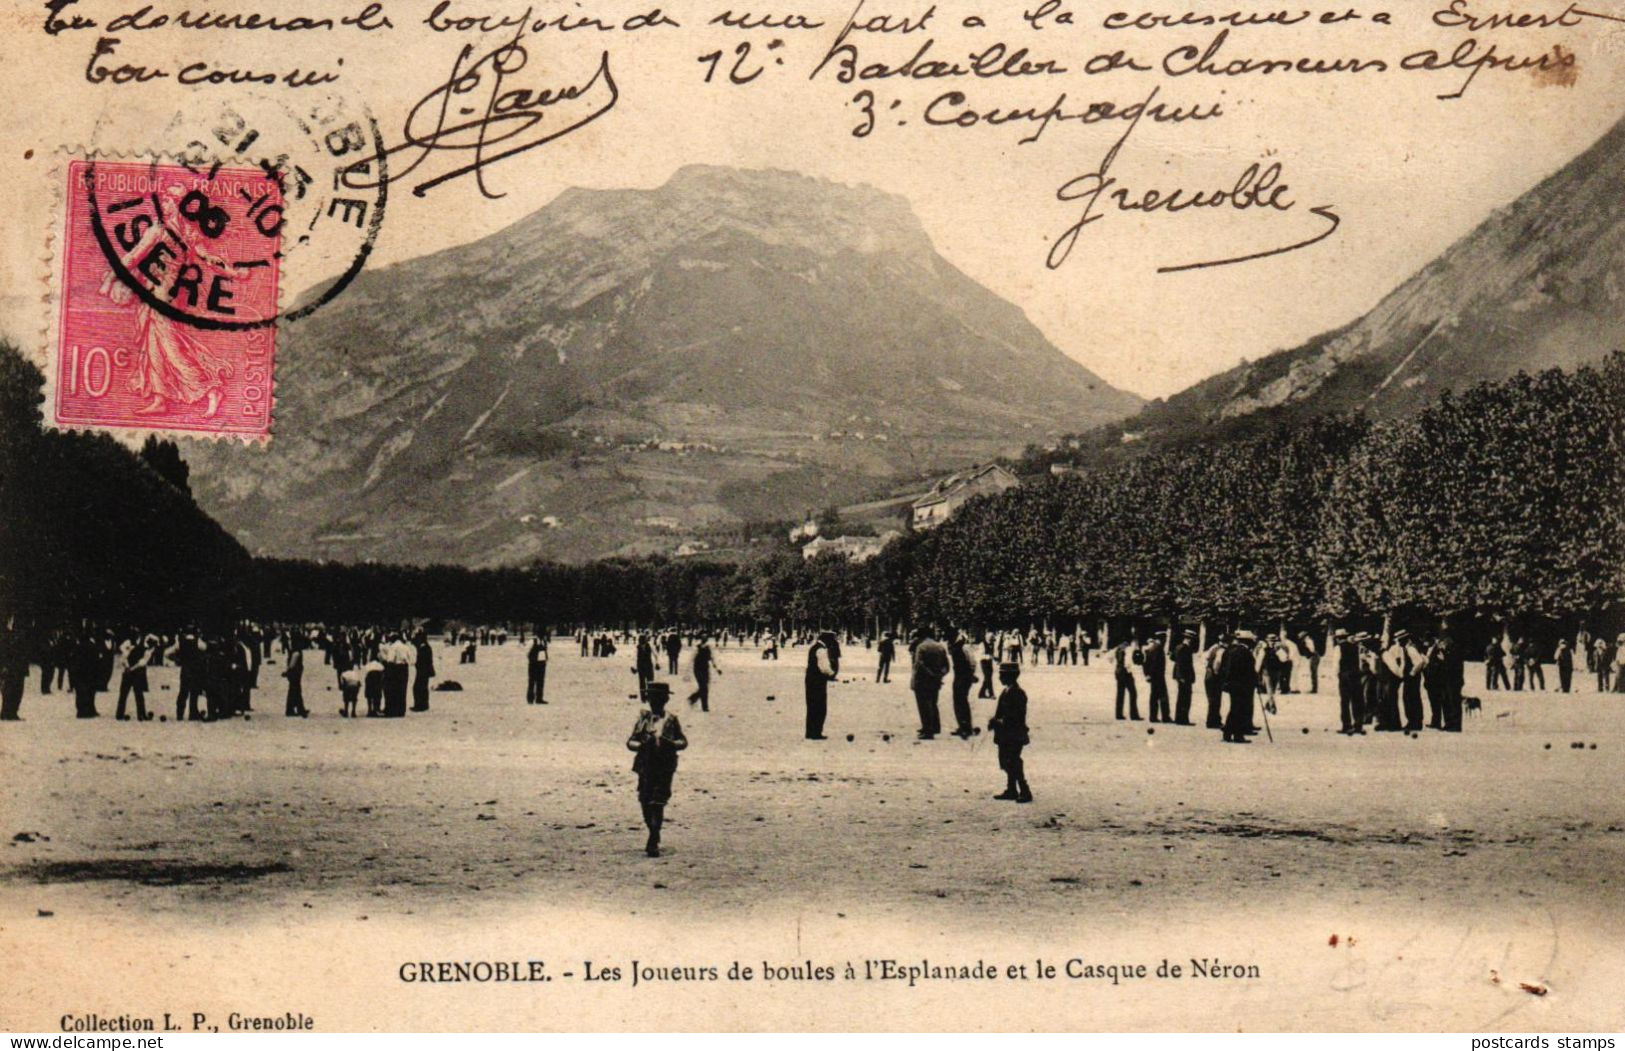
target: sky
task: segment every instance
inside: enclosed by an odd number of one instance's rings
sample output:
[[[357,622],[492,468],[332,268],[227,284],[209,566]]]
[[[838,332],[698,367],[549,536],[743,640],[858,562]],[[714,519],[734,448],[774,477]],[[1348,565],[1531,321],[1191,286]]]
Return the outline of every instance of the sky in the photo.
[[[655,187],[690,162],[787,169],[903,195],[944,257],[1021,308],[1056,346],[1115,385],[1148,397],[1167,396],[1209,375],[1353,320],[1486,217],[1561,167],[1625,116],[1625,24],[1589,18],[1577,26],[1479,32],[1434,24],[1434,3],[1395,2],[1390,25],[1374,25],[1367,12],[1351,24],[1232,28],[1218,59],[1381,57],[1390,64],[1426,46],[1447,55],[1469,36],[1503,56],[1549,53],[1555,45],[1576,58],[1568,78],[1484,68],[1455,100],[1464,71],[1242,75],[1084,72],[1092,56],[1117,51],[1156,67],[1171,50],[1212,46],[1216,27],[1110,31],[1100,24],[1112,10],[1210,14],[1249,9],[1248,4],[1076,4],[1076,22],[1033,30],[1019,15],[1025,3],[939,3],[926,29],[912,34],[849,32],[861,62],[899,64],[931,39],[929,55],[958,60],[995,42],[1067,68],[1067,74],[839,82],[830,70],[808,77],[852,12],[849,0],[777,5],[827,22],[821,29],[742,32],[705,24],[728,4],[676,1],[662,9],[682,26],[623,33],[532,31],[521,38],[527,61],[505,84],[534,91],[586,83],[607,52],[618,95],[613,109],[571,134],[486,167],[487,198],[472,178],[450,180],[419,197],[395,183],[368,266],[383,267],[491,233],[532,213],[569,187]],[[46,36],[35,4],[12,6],[24,52],[0,66],[0,89],[31,104],[5,107],[0,260],[4,333],[39,353],[65,159],[93,148],[117,154],[180,150],[228,105],[264,115],[260,144],[307,152],[293,126],[300,112],[323,105],[373,116],[387,142],[401,142],[410,109],[448,79],[464,45],[471,63],[507,37],[435,31],[421,22],[434,4],[383,0],[391,31],[282,32],[123,28],[112,59],[173,72],[192,62],[256,71],[323,70],[340,74],[330,88],[178,86],[172,76],[135,84],[88,83],[87,59],[115,16],[140,4],[83,0],[73,9],[100,25]],[[1056,199],[1060,186],[1095,171],[1128,122],[1050,124],[1035,143],[1017,141],[1034,126],[926,127],[926,103],[958,90],[966,102],[937,112],[1050,106],[1063,92],[1074,111],[1101,100],[1124,108],[1155,91],[1169,106],[1220,106],[1223,115],[1203,122],[1135,124],[1109,171],[1134,192],[1231,188],[1250,165],[1280,165],[1290,211],[1206,209],[1174,215],[1103,210],[1061,267],[1045,266],[1052,244],[1081,216],[1081,204]],[[1315,237],[1328,225],[1308,209],[1331,208],[1340,222],[1334,234],[1307,248],[1235,265],[1159,275],[1158,268],[1257,253]],[[644,4],[534,3],[533,16],[623,18]],[[326,278],[344,261],[310,256],[288,267],[293,290]],[[362,3],[278,4],[278,15],[340,16]],[[860,16],[921,14],[930,4],[866,2]],[[589,110],[591,94],[545,109],[554,123]],[[450,15],[523,11],[524,3],[452,5]],[[454,164],[443,152],[425,156],[417,174],[445,172]],[[1556,17],[1567,5],[1527,2],[1519,10]],[[727,81],[736,55],[742,72],[764,71],[745,85]],[[158,3],[153,12],[179,12],[189,5]],[[974,14],[989,28],[961,27]]]

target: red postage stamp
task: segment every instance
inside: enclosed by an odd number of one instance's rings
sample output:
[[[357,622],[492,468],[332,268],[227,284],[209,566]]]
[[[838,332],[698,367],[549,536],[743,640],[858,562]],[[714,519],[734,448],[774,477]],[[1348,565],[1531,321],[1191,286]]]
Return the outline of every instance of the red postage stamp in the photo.
[[[256,167],[193,167],[176,163],[79,160],[69,164],[65,200],[65,236],[60,250],[49,413],[58,427],[187,433],[264,440],[270,435],[283,217],[282,189],[276,176]]]

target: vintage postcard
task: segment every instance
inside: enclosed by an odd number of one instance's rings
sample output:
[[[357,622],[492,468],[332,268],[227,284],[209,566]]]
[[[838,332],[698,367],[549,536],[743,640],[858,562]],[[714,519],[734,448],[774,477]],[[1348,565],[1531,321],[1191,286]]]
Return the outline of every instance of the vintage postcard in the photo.
[[[0,1030],[68,1034],[520,1030],[927,1030],[1611,1032],[1625,1019],[1625,5],[1613,0],[276,0],[5,0],[0,223],[0,866]]]

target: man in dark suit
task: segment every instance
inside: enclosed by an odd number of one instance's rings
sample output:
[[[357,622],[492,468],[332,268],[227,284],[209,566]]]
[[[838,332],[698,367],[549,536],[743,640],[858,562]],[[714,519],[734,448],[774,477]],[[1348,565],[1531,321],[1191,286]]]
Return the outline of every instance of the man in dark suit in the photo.
[[[545,631],[538,630],[528,651],[527,658],[527,690],[526,699],[528,704],[546,704],[545,695],[545,683],[549,657],[549,645]]]
[[[1559,642],[1554,658],[1558,674],[1560,691],[1568,694],[1571,690],[1574,668],[1574,657],[1573,652],[1567,639],[1563,639]]]
[[[1225,650],[1221,671],[1226,692],[1230,695],[1230,706],[1223,728],[1223,740],[1228,743],[1250,744],[1248,736],[1252,731],[1254,711],[1254,696],[1258,687],[1258,667],[1253,653],[1257,638],[1252,632],[1243,629],[1235,632],[1233,640]]]
[[[951,670],[949,655],[943,644],[937,640],[933,629],[927,628],[922,630],[914,648],[910,686],[915,697],[921,726],[917,737],[924,740],[933,739],[941,731],[938,701],[941,684]]]
[[[1185,630],[1175,645],[1173,653],[1173,677],[1176,684],[1176,694],[1174,720],[1178,725],[1192,725],[1190,715],[1193,687],[1195,680],[1195,649],[1198,635],[1195,631]]]
[[[957,631],[949,645],[949,654],[952,671],[951,697],[956,726],[954,734],[965,740],[974,735],[970,702],[970,689],[977,679],[972,660],[968,651],[968,641],[962,631]]]
[[[993,798],[1031,804],[1033,798],[1025,774],[1022,752],[1030,738],[1027,722],[1027,698],[1019,683],[1020,667],[1013,662],[1002,662],[999,668],[999,678],[1003,688],[997,700],[995,712],[988,725],[998,749],[998,761],[1007,778],[1006,790]]]
[[[1166,651],[1159,637],[1153,635],[1142,650],[1142,671],[1148,684],[1148,717],[1150,722],[1172,723],[1166,676]]]
[[[635,669],[638,680],[639,699],[642,699],[648,684],[654,680],[655,673],[653,645],[648,634],[644,633],[639,636],[636,646]]]
[[[1492,639],[1486,648],[1485,657],[1485,690],[1510,689],[1505,662],[1506,653],[1499,639]]]
[[[1446,732],[1461,732],[1463,717],[1463,692],[1465,684],[1465,652],[1463,647],[1455,641],[1446,624],[1441,624],[1441,633],[1436,643],[1437,654],[1436,659],[1442,663],[1439,680],[1444,692],[1444,707],[1442,727]]]
[[[878,661],[875,681],[881,683],[889,683],[889,677],[891,666],[895,658],[896,648],[896,637],[888,630],[880,638],[877,649]]]
[[[717,663],[707,635],[700,635],[692,660],[692,670],[696,685],[696,689],[688,698],[691,705],[697,703],[704,712],[709,712],[709,693],[711,674],[714,669],[720,675],[722,670]]]
[[[1364,636],[1350,636],[1346,630],[1340,628],[1333,633],[1333,644],[1337,657],[1336,667],[1340,705],[1340,732],[1351,735],[1364,735],[1364,708],[1362,695],[1359,646]]]
[[[176,721],[201,719],[198,702],[201,697],[204,657],[196,631],[189,628],[180,636],[176,650],[176,664],[179,670],[179,680],[176,697]]]
[[[429,710],[430,692],[429,682],[436,674],[434,666],[432,648],[424,631],[420,629],[415,635],[413,641],[414,653],[415,677],[413,684],[413,712],[424,712]]]
[[[995,676],[995,660],[996,644],[992,633],[986,633],[983,638],[979,663],[980,670],[981,686],[978,692],[978,699],[993,699],[995,695],[993,684]]]
[[[20,708],[26,688],[29,665],[30,640],[26,631],[15,620],[0,633],[0,721],[20,721]]]
[[[1126,640],[1113,649],[1114,673],[1116,689],[1115,702],[1115,717],[1119,720],[1124,719],[1124,700],[1127,699],[1131,719],[1137,721],[1141,718],[1138,708],[1137,697],[1137,689],[1132,673],[1132,665],[1141,661],[1140,653],[1132,640]]]
[[[806,707],[805,736],[807,740],[825,740],[824,725],[827,713],[827,684],[838,677],[840,653],[839,644],[833,632],[822,632],[809,649],[804,682]]]

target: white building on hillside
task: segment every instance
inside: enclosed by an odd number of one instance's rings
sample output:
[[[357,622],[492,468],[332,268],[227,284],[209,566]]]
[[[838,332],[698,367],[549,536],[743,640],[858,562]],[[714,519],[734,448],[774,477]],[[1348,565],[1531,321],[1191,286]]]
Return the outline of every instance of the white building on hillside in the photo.
[[[915,531],[933,528],[945,521],[966,502],[979,495],[999,493],[1019,485],[1019,479],[1007,469],[997,464],[991,464],[950,475],[936,482],[930,491],[915,500],[911,506],[910,525]]]

